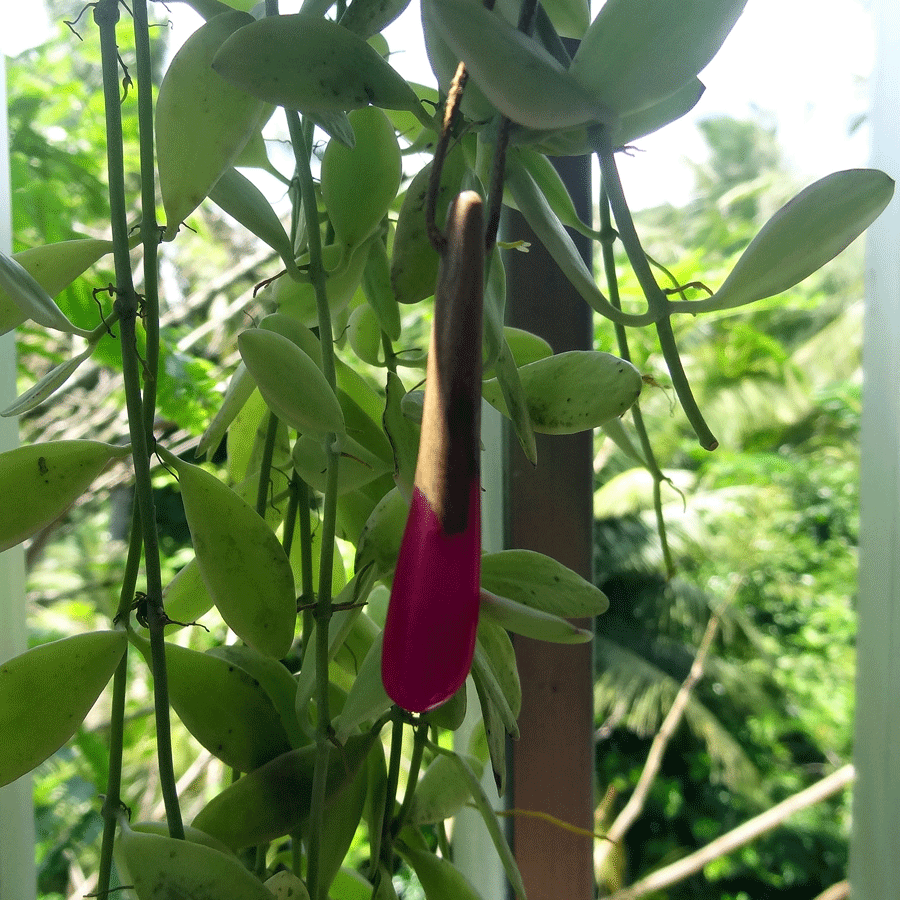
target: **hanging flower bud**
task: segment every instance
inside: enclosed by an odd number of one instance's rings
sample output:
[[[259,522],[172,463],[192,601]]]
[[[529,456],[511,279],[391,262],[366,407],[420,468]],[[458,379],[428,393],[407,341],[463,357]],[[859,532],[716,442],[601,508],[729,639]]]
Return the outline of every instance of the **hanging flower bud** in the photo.
[[[468,190],[458,195],[449,212],[446,247],[441,259],[436,291],[419,450],[411,506],[398,559],[385,628],[381,675],[388,695],[398,706],[420,713],[446,702],[464,682],[471,666],[478,620],[480,568],[480,425],[484,250],[482,201],[477,193]]]

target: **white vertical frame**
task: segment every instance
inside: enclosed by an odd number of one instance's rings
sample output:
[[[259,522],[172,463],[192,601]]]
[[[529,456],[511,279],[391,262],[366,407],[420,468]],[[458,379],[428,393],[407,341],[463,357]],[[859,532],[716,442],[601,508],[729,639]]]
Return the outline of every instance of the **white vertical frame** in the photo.
[[[0,897],[4,900],[34,900],[36,893],[35,862],[35,840],[31,775],[27,775],[0,789]],[[24,651],[27,646],[24,557],[22,546],[0,553],[0,662]],[[9,158],[9,138],[6,97],[6,75],[5,56],[0,52],[0,251],[11,253],[11,196]],[[15,342],[13,333],[0,337],[0,407],[6,407],[16,394]],[[14,448],[18,443],[17,420],[0,418],[0,452]]]
[[[483,900],[504,900],[506,893],[506,883],[502,865],[480,813],[473,808],[465,807],[455,816],[452,837],[454,862],[476,889]],[[482,442],[486,450],[482,455],[482,547],[485,552],[497,552],[504,549],[505,489],[504,462],[505,455],[500,451],[504,440],[502,415],[484,401],[482,407]],[[467,715],[464,724],[454,735],[454,748],[461,753],[466,753],[474,730],[480,718],[480,705],[472,680],[467,679]],[[482,784],[488,797],[496,810],[504,804],[497,791],[490,764],[485,766]]]
[[[864,380],[861,443],[861,480],[860,587],[858,608],[857,671],[854,759],[856,770],[850,862],[850,878],[854,900],[883,900],[900,896],[900,652],[900,199],[897,195],[868,233],[866,256],[866,306],[864,336]],[[900,4],[895,0],[874,0],[876,55],[872,89],[872,165],[900,180]]]

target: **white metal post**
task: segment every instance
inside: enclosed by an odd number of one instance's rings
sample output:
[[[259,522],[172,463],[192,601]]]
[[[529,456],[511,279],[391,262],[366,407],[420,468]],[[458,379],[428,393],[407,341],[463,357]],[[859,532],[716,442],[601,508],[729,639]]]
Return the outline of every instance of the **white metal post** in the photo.
[[[861,443],[860,593],[858,606],[857,673],[854,760],[856,770],[850,862],[850,877],[853,900],[883,900],[900,897],[900,645],[900,198],[896,197],[867,234],[863,409]],[[900,173],[900,5],[894,0],[874,0],[876,59],[872,93],[872,164],[898,180]]]
[[[0,897],[4,900],[35,900],[35,841],[31,776],[27,775],[0,789]],[[27,644],[24,579],[24,555],[21,546],[0,553],[0,662],[25,651]],[[0,251],[11,253],[11,200],[5,57],[0,52]],[[13,333],[0,337],[0,407],[6,407],[16,394],[15,343]],[[0,452],[14,448],[19,441],[16,419],[0,419]]]

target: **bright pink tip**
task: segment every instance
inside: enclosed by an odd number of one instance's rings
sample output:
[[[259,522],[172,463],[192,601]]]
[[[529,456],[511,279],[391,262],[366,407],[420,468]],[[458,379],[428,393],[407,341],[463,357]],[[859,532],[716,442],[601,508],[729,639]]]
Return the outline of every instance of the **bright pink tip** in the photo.
[[[396,569],[384,633],[382,664],[382,678],[386,692],[397,705],[412,712],[424,712],[447,701],[464,682],[471,666],[478,622],[480,571],[480,482],[476,477],[471,489],[467,527],[462,533],[445,535],[433,510],[419,489],[415,487]]]

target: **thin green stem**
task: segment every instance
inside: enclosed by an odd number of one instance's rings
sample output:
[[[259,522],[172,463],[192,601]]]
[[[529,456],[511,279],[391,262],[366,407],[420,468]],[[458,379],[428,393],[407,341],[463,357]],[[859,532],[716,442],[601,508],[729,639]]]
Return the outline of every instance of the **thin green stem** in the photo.
[[[340,452],[338,435],[328,434],[325,439],[327,470],[322,523],[318,595],[315,608],[316,636],[316,693],[317,721],[315,737],[317,748],[310,807],[308,853],[307,886],[313,900],[319,897],[320,842],[325,801],[328,761],[330,753],[331,725],[329,708],[328,643],[329,625],[332,613],[332,579],[336,522],[338,465]],[[297,111],[285,110],[292,144],[306,225],[309,255],[309,277],[315,289],[323,374],[331,387],[337,389],[332,326],[323,266],[316,194],[310,166],[311,147]]]
[[[141,195],[141,234],[144,262],[144,294],[142,315],[146,337],[143,402],[145,427],[148,437],[152,436],[155,418],[160,346],[158,270],[159,227],[156,218],[152,63],[146,0],[134,0],[133,9],[136,57],[137,97],[140,144]]]
[[[109,741],[109,767],[106,792],[102,812],[104,822],[98,871],[97,896],[106,896],[110,887],[117,816],[121,805],[121,783],[124,736],[125,704],[127,689],[128,645],[115,671],[113,679]]]
[[[145,561],[148,622],[153,668],[159,776],[170,832],[175,837],[184,838],[172,758],[171,736],[164,640],[164,617],[159,549],[150,470],[150,454],[145,426],[137,343],[136,323],[140,308],[140,299],[135,290],[131,271],[127,225],[121,112],[120,108],[116,30],[119,14],[118,0],[100,0],[94,8],[94,17],[99,29],[101,49],[106,120],[107,160],[110,202],[110,216],[114,247],[113,252],[116,276],[116,308],[119,318],[123,373],[138,507],[140,515]]]
[[[443,858],[451,862],[453,861],[453,849],[447,834],[446,824],[446,820],[443,820],[436,825],[437,844]]]
[[[408,778],[403,801],[392,825],[392,830],[395,835],[399,832],[410,811],[414,797],[425,748],[427,743],[429,725],[423,722],[416,728]]]
[[[288,487],[288,506],[284,521],[284,526],[282,538],[282,544],[286,554],[290,555],[293,543],[300,501],[301,485],[299,476],[293,471]]]
[[[654,481],[654,507],[663,558],[668,576],[673,577],[675,568],[668,541],[666,525],[662,510],[661,491],[661,483],[668,480],[661,470],[657,462],[638,400],[631,409],[632,416],[642,449],[644,462]],[[601,240],[601,248],[610,302],[617,308],[622,308],[613,249],[617,233],[613,230],[610,214],[610,207],[604,184],[601,184],[600,196]],[[630,362],[631,358],[626,328],[618,323],[613,323],[620,354],[625,359]]]
[[[389,871],[393,871],[393,830],[394,812],[399,782],[399,775],[402,752],[404,717],[403,711],[395,707],[392,714],[392,729],[389,759],[385,793],[386,799],[382,830],[381,851],[382,859]]]
[[[261,844],[256,847],[256,856],[253,870],[261,880],[265,879],[268,844]]]
[[[288,127],[295,158],[296,172],[300,186],[301,201],[306,222],[309,261],[308,274],[315,291],[316,297],[323,372],[331,387],[336,387],[336,380],[333,347],[333,332],[327,298],[324,266],[322,260],[322,246],[315,189],[310,166],[311,146],[305,133],[298,113],[293,110],[286,110]]]
[[[385,368],[390,372],[397,376],[397,357],[390,338],[383,330],[381,333],[381,342],[385,357]]]
[[[316,763],[310,798],[310,820],[307,849],[307,887],[310,897],[314,900],[320,896],[319,885],[323,814],[326,796],[327,780],[327,770],[332,746],[327,740],[320,745],[317,739],[317,748]],[[313,813],[317,810],[317,822],[313,822]]]
[[[310,637],[314,630],[314,618],[312,609],[308,606],[315,598],[312,564],[312,536],[310,507],[311,493],[308,485],[295,472],[294,477],[298,483],[299,515],[301,550],[301,601],[305,606],[302,623],[303,627],[301,649],[301,659],[303,658],[310,641]]]
[[[272,462],[274,454],[274,448],[278,431],[279,421],[276,415],[270,412],[268,417],[266,435],[262,453],[256,501],[256,512],[264,519],[268,504],[268,500]]]
[[[105,896],[110,886],[115,831],[121,804],[121,783],[124,740],[125,706],[127,686],[128,646],[114,674],[110,716],[108,773],[106,792],[102,809],[102,817],[104,822],[99,865],[97,891],[98,896]],[[128,553],[124,570],[115,622],[125,621],[130,614],[141,560],[142,540],[139,515],[135,504],[133,511]]]
[[[687,417],[704,449],[713,450],[718,446],[718,442],[710,430],[696,402],[681,360],[671,323],[671,306],[668,298],[657,283],[649,262],[640,242],[625,198],[614,157],[613,149],[606,128],[597,131],[596,149],[604,186],[626,254],[648,303],[649,309],[654,318],[661,349],[669,370],[673,385]]]

